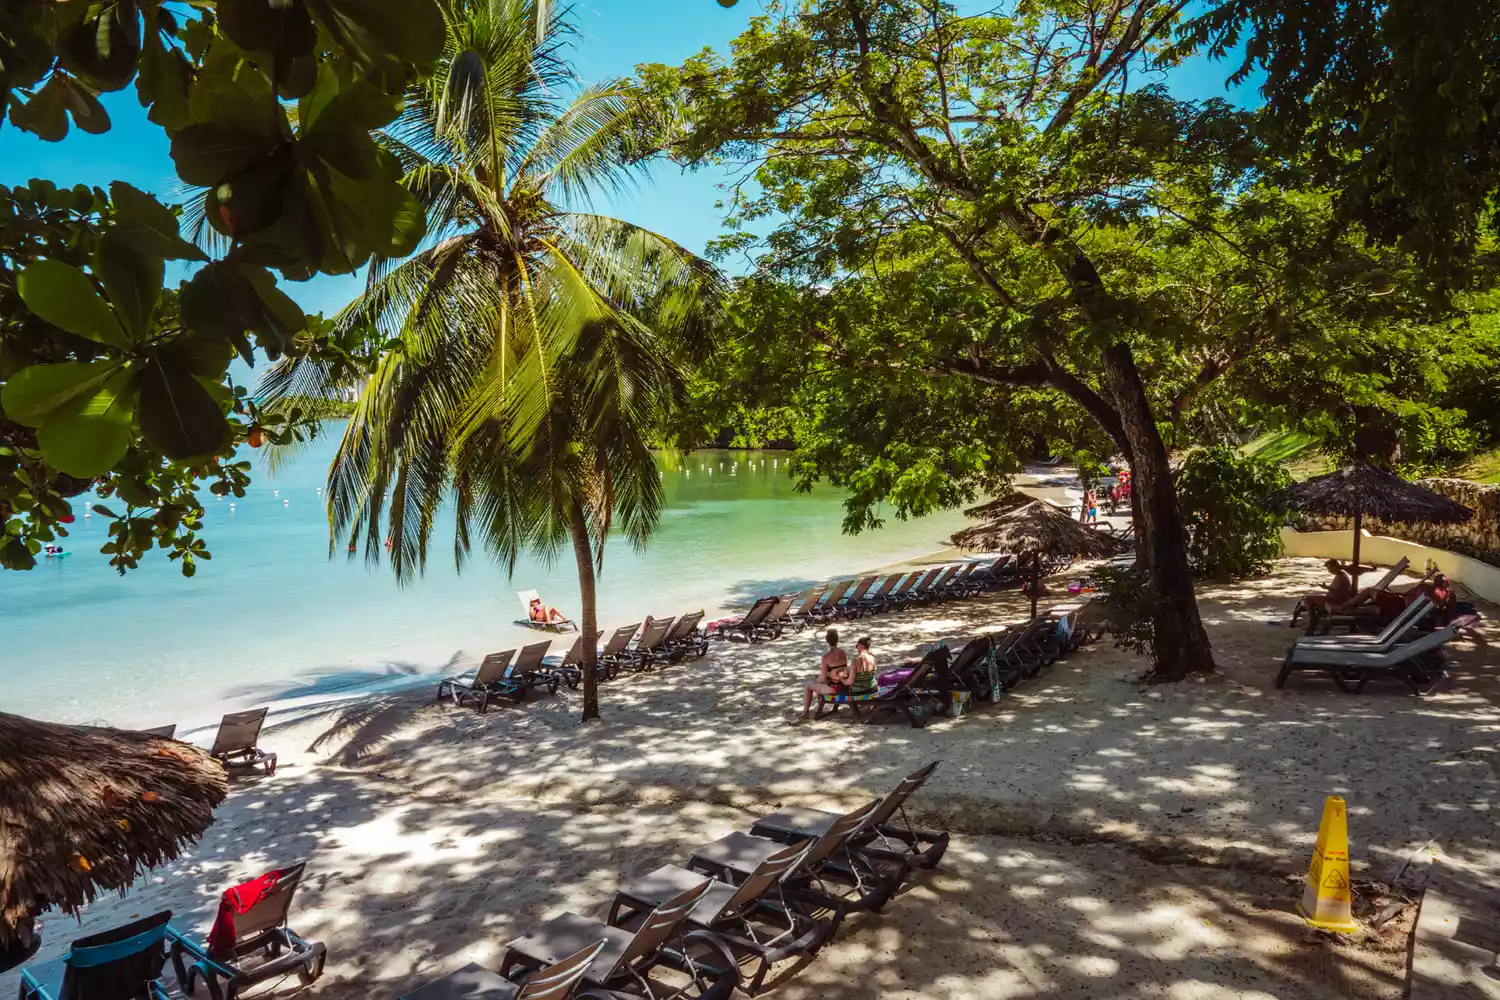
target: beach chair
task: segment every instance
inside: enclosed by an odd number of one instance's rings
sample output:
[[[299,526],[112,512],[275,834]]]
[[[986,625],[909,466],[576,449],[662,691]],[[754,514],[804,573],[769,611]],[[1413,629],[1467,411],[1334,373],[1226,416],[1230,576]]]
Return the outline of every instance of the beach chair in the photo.
[[[908,867],[933,868],[940,862],[950,842],[949,832],[919,828],[912,824],[905,811],[905,806],[910,797],[923,786],[940,763],[935,761],[907,776],[880,801],[866,825],[855,835],[848,838],[848,849],[905,862]],[[812,808],[788,807],[756,821],[751,828],[751,834],[784,843],[797,843],[823,835],[840,818],[840,814]]]
[[[942,572],[943,566],[931,568],[916,579],[907,590],[894,596],[899,606],[905,608],[926,602],[932,584]]]
[[[738,619],[716,622],[713,627],[712,637],[730,641],[752,642],[756,631],[775,608],[779,598],[772,596],[759,598],[745,615]]]
[[[596,631],[590,636],[579,635],[561,661],[551,669],[569,688],[576,689],[582,681],[583,673],[583,654],[586,642],[595,644],[596,649],[599,638],[603,635],[602,631]],[[600,663],[596,654],[596,668],[600,679],[605,679],[607,672]]]
[[[782,877],[786,887],[794,892],[810,916],[829,911],[840,922],[849,912],[880,911],[905,880],[909,869],[904,861],[849,851],[848,842],[864,833],[881,802],[875,800],[841,816],[808,845],[800,865]],[[737,884],[750,876],[765,859],[784,850],[785,844],[738,830],[693,852],[688,868]]]
[[[961,564],[953,575],[941,586],[945,597],[956,599],[961,599],[973,596],[979,592],[979,588],[970,581],[979,568],[979,564],[970,562]]]
[[[526,692],[534,687],[545,686],[551,694],[556,694],[562,677],[546,666],[544,660],[553,640],[545,640],[521,648],[505,675],[519,683],[523,701]]]
[[[25,967],[20,974],[19,1000],[167,1000],[168,995],[159,980],[167,960],[166,940],[168,924],[172,915],[169,909],[72,942],[68,954],[53,960]]]
[[[470,701],[474,702],[479,713],[486,713],[491,697],[506,697],[518,701],[524,699],[525,686],[519,679],[510,675],[510,667],[516,651],[513,649],[486,655],[475,673],[440,680],[436,699],[440,702],[447,698],[457,707]]]
[[[755,630],[755,637],[764,640],[780,638],[786,627],[786,619],[797,599],[797,594],[778,596],[776,603],[763,621]]]
[[[627,990],[630,996],[651,995],[640,993],[655,967],[664,964],[691,978],[697,1000],[728,1000],[741,979],[733,958],[707,931],[681,929],[691,911],[698,905],[713,884],[706,877],[653,908],[631,931],[568,912],[534,927],[507,944],[499,971],[506,980],[551,966],[594,942],[603,941],[605,946],[588,965],[580,983],[588,989],[578,995],[580,1000],[595,990]],[[707,950],[709,957],[701,960],[691,954],[698,949]],[[610,997],[608,992],[591,995]]]
[[[175,739],[176,724],[162,726],[140,730],[143,734],[169,739]]]
[[[278,755],[262,750],[256,745],[269,709],[259,708],[251,710],[223,715],[210,752],[226,769],[263,767],[266,775],[274,774]]]
[[[665,639],[666,648],[671,652],[683,656],[691,655],[695,659],[700,659],[708,652],[709,644],[707,634],[698,628],[704,617],[705,613],[701,610],[678,618]]]
[[[811,589],[802,595],[801,599],[788,613],[783,621],[785,627],[789,627],[800,632],[812,623],[811,615],[827,591],[826,585]]]
[[[875,690],[858,694],[846,693],[819,696],[814,717],[822,717],[826,708],[831,715],[841,706],[847,705],[856,721],[868,724],[884,712],[899,712],[905,715],[912,728],[922,728],[934,713],[933,696],[929,685],[929,677],[934,666],[935,652],[930,652],[894,685],[878,686]],[[945,663],[948,654],[945,649],[941,651]]]
[[[523,618],[515,620],[514,624],[536,630],[557,632],[578,631],[578,626],[570,620],[542,622],[531,620],[530,615],[531,602],[535,600],[540,601],[540,594],[534,590],[516,592],[523,610]]]
[[[188,933],[173,925],[167,928],[172,960],[178,981],[190,996],[200,978],[207,987],[211,1000],[234,1000],[250,986],[295,973],[303,984],[310,984],[323,974],[327,948],[320,942],[307,942],[290,929],[287,923],[292,898],[305,870],[305,863],[299,863],[226,890],[211,932],[206,937]]]
[[[835,614],[839,617],[850,619],[858,618],[864,614],[863,600],[866,594],[878,579],[878,575],[871,575],[861,578],[855,587],[834,610]]]
[[[973,586],[981,590],[995,590],[1013,581],[1015,574],[1014,556],[1008,554],[1003,554],[987,565],[982,564],[976,569],[971,578]]]
[[[993,646],[990,635],[982,635],[967,640],[947,662],[934,667],[929,682],[932,689],[944,691],[969,691],[977,700],[992,701],[996,686],[1004,686],[1004,679],[1010,679],[1012,684],[1019,675],[1007,670],[1003,678],[994,675]]]
[[[606,645],[600,652],[596,661],[601,674],[601,679],[611,679],[617,672],[620,667],[627,665],[632,655],[628,648],[641,624],[639,622],[634,624],[617,628]]]
[[[1362,652],[1386,652],[1403,641],[1411,631],[1420,627],[1421,623],[1431,612],[1433,605],[1431,598],[1424,594],[1417,598],[1379,634],[1319,635],[1298,637],[1295,645],[1310,649],[1356,649]]]
[[[652,618],[634,648],[626,652],[621,660],[620,665],[626,668],[638,671],[648,670],[654,666],[675,662],[681,659],[683,654],[669,649],[666,640],[673,627],[675,619],[671,616],[663,618]]]
[[[815,920],[801,912],[782,884],[784,877],[801,863],[809,847],[806,841],[769,853],[738,883],[715,879],[687,917],[687,926],[711,933],[731,949],[737,966],[743,961],[755,962],[754,973],[740,986],[750,997],[759,993],[768,970],[776,963],[795,956],[813,953],[836,932],[839,919]],[[671,863],[630,881],[618,889],[606,923],[627,928],[657,907],[701,882],[703,875]]]
[[[835,582],[832,590],[828,591],[822,603],[814,607],[807,617],[808,624],[826,625],[838,617],[840,604],[848,590],[854,585],[854,580]]]
[[[1408,557],[1403,557],[1395,563],[1372,585],[1375,590],[1387,590],[1406,569],[1409,565]],[[1319,615],[1316,607],[1309,607],[1304,599],[1299,599],[1293,610],[1289,626],[1295,628],[1302,613],[1306,612],[1309,618],[1308,627],[1309,634],[1315,629]]]
[[[888,610],[891,606],[890,594],[898,582],[904,578],[906,574],[899,573],[887,575],[880,586],[860,599],[861,614],[877,614]]]
[[[947,588],[950,582],[954,579],[961,568],[961,564],[951,564],[943,567],[939,574],[928,587],[926,592],[930,601],[939,601],[947,599],[950,595]]]
[[[1442,646],[1456,636],[1456,630],[1450,627],[1437,630],[1405,644],[1395,646],[1383,652],[1369,652],[1356,648],[1308,647],[1295,643],[1289,649],[1274,685],[1280,689],[1293,672],[1325,673],[1342,691],[1353,694],[1361,693],[1370,681],[1379,678],[1392,678],[1404,683],[1418,696],[1431,693],[1446,675],[1442,658]]]
[[[590,964],[607,945],[602,938],[547,967],[535,972],[522,983],[515,983],[474,963],[470,963],[458,971],[401,996],[398,1000],[569,1000]]]

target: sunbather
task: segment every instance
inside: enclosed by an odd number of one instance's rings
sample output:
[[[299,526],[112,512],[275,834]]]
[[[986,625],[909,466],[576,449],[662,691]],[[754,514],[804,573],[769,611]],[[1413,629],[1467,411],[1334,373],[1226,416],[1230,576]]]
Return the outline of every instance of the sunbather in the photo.
[[[533,597],[530,601],[528,607],[528,616],[531,621],[544,624],[563,623],[570,621],[555,608],[545,607],[539,597]]]
[[[797,721],[804,721],[810,718],[811,705],[815,697],[834,694],[838,685],[848,677],[849,662],[846,654],[839,644],[839,632],[835,629],[829,629],[825,636],[829,649],[822,655],[817,679],[804,687],[804,705],[801,716]]]
[[[1303,606],[1332,614],[1348,613],[1360,604],[1373,602],[1373,588],[1356,592],[1350,570],[1357,569],[1363,571],[1376,568],[1342,564],[1338,559],[1328,559],[1324,564],[1333,577],[1325,593],[1308,595],[1303,598]]]
[[[871,652],[871,639],[867,636],[859,639],[856,644],[856,657],[844,675],[849,679],[838,686],[835,693],[853,695],[867,694],[877,688],[877,670],[875,658]]]

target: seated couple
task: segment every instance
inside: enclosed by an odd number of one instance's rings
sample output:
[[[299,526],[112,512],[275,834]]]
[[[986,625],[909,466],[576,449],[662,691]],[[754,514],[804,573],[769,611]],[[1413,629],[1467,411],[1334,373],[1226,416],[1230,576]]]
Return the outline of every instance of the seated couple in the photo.
[[[1440,612],[1453,605],[1454,595],[1448,576],[1438,571],[1404,591],[1392,591],[1369,587],[1356,591],[1350,571],[1358,568],[1361,572],[1374,571],[1375,567],[1347,565],[1336,559],[1328,559],[1324,565],[1334,576],[1325,594],[1309,595],[1303,599],[1309,609],[1316,609],[1328,614],[1350,614],[1362,605],[1374,604],[1382,614],[1395,615],[1425,594]]]
[[[828,651],[822,656],[817,680],[806,684],[804,690],[804,706],[801,716],[794,721],[808,720],[814,697],[867,694],[877,690],[876,662],[870,650],[871,640],[865,636],[856,642],[856,655],[852,664],[839,644],[839,635],[836,629],[830,629],[826,636]]]

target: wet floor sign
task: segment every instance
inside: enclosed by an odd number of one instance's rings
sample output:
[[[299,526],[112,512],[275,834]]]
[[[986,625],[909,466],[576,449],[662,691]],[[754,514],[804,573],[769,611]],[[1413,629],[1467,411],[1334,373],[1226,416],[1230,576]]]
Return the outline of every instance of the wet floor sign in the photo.
[[[1349,934],[1359,930],[1351,915],[1351,895],[1349,877],[1347,822],[1345,803],[1340,796],[1328,796],[1326,802],[1303,895],[1296,909],[1310,927]]]

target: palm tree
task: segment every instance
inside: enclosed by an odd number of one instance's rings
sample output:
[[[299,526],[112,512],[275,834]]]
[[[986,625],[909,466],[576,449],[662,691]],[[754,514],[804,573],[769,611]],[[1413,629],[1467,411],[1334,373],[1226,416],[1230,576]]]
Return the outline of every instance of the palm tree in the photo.
[[[378,138],[402,160],[406,184],[428,212],[429,238],[412,258],[373,262],[365,292],[337,317],[341,330],[362,330],[387,346],[362,389],[328,475],[328,498],[333,546],[363,538],[367,562],[377,562],[388,538],[390,564],[403,582],[423,570],[439,507],[451,500],[457,513],[453,558],[461,569],[477,542],[511,571],[522,550],[553,558],[570,542],[579,575],[582,632],[596,632],[595,581],[609,530],[616,525],[635,546],[643,546],[659,520],[664,493],[649,445],[684,394],[682,361],[710,333],[722,281],[711,266],[666,238],[625,222],[586,211],[590,194],[618,189],[643,162],[652,120],[635,90],[619,81],[581,88],[570,102],[559,98],[576,87],[563,53],[570,33],[564,14],[540,0],[449,0],[447,51],[436,74],[409,91],[405,112]],[[264,399],[325,398],[355,374],[347,364],[305,358],[278,363],[259,387]],[[594,643],[585,642],[584,720],[598,716]]]

